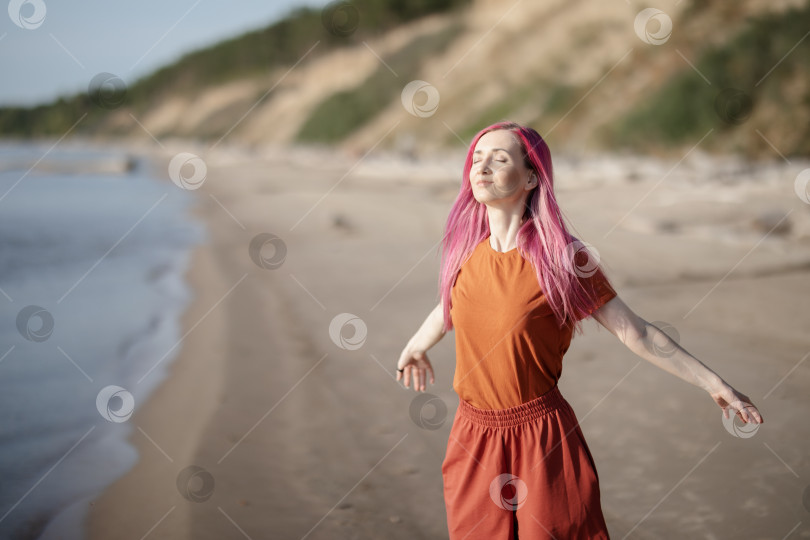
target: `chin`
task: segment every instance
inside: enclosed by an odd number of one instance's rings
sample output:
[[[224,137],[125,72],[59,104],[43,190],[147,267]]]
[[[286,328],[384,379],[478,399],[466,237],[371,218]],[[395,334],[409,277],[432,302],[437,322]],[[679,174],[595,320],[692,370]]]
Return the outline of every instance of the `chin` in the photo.
[[[492,202],[493,198],[487,194],[483,195],[474,193],[473,191],[473,196],[476,201],[482,204],[486,204],[490,202]]]

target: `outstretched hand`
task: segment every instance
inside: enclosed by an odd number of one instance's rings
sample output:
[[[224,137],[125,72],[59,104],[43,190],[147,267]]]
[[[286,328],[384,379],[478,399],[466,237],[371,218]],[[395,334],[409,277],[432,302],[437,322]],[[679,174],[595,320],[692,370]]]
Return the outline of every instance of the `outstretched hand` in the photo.
[[[409,388],[411,377],[413,377],[413,389],[416,391],[425,391],[427,372],[430,372],[430,383],[434,385],[435,379],[433,369],[428,357],[424,351],[412,351],[406,348],[401,355],[397,365],[397,375],[396,380],[399,381],[404,377],[404,386]]]
[[[710,392],[711,396],[715,401],[723,410],[724,417],[729,420],[731,412],[735,414],[745,423],[753,423],[762,424],[764,420],[761,415],[756,406],[752,404],[749,397],[739,392],[729,385],[725,385],[717,391]]]

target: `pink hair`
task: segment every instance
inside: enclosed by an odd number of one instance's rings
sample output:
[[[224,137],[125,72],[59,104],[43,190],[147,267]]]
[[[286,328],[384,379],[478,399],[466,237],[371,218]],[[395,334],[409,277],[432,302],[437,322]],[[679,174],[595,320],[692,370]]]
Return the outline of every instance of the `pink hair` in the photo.
[[[557,203],[553,188],[553,174],[550,150],[543,139],[534,129],[511,122],[499,122],[482,130],[474,137],[468,150],[464,166],[461,188],[448,216],[443,241],[439,291],[443,306],[444,320],[443,331],[450,331],[453,327],[450,314],[451,304],[451,290],[460,269],[478,244],[490,234],[486,205],[475,200],[469,178],[474,151],[479,139],[486,133],[497,130],[508,130],[517,136],[523,150],[525,166],[537,173],[538,185],[527,195],[524,222],[518,231],[516,241],[519,254],[529,261],[535,269],[539,284],[562,329],[565,324],[573,324],[574,332],[582,332],[581,321],[595,308],[596,294],[593,290],[587,291],[578,277],[576,257],[585,253],[571,248],[578,239],[569,233],[563,221],[563,214]]]

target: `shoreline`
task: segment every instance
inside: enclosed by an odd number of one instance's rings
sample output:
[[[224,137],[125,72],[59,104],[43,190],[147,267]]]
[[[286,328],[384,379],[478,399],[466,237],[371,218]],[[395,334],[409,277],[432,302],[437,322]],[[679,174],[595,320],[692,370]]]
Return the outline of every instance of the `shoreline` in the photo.
[[[27,270],[19,280],[12,264],[3,285],[15,299],[41,297],[44,291],[68,290],[55,305],[43,297],[39,303],[50,307],[61,333],[56,344],[77,370],[65,375],[60,365],[48,365],[49,350],[18,348],[16,353],[29,360],[19,365],[18,382],[5,378],[8,424],[3,432],[10,437],[4,453],[4,468],[22,460],[19,467],[10,468],[4,492],[3,531],[16,530],[26,537],[83,539],[83,522],[90,501],[133,467],[139,457],[132,442],[137,426],[106,421],[97,397],[102,386],[120,385],[133,394],[136,410],[149,401],[153,392],[169,375],[164,368],[170,367],[183,315],[193,298],[187,274],[193,250],[201,242],[202,223],[192,218],[193,196],[168,189],[164,179],[148,170],[154,162],[154,153],[138,146],[71,144],[52,152],[35,141],[1,149],[13,167],[0,172],[12,188],[29,177],[15,192],[6,213],[4,245],[10,249],[19,244],[16,270]],[[139,385],[135,381],[163,351],[169,359]],[[67,259],[52,247],[54,237],[71,253]],[[25,165],[28,156],[38,156],[46,168]],[[60,308],[56,306],[80,284],[85,287]],[[49,218],[27,222],[29,208]],[[65,380],[61,388],[50,390],[48,379]],[[45,439],[46,444],[30,449],[32,440]],[[86,382],[71,380],[79,371]],[[149,215],[146,226],[135,228]],[[31,416],[14,413],[15,407]],[[15,227],[28,232],[17,235]]]
[[[122,530],[133,531],[154,517],[154,523],[173,512],[175,518],[162,525],[174,535],[187,535],[186,519],[176,519],[185,512],[177,500],[168,506],[148,496],[150,485],[177,477],[179,464],[188,463],[192,460],[201,432],[216,406],[209,396],[219,396],[224,376],[224,359],[208,353],[222,348],[221,333],[224,324],[215,311],[205,318],[209,305],[216,301],[217,285],[221,283],[210,238],[191,248],[183,278],[190,289],[191,298],[181,315],[179,327],[186,337],[164,371],[164,376],[151,391],[147,399],[128,421],[136,427],[126,441],[137,451],[137,461],[133,467],[91,499],[84,521],[87,538],[112,538],[120,534]],[[208,224],[201,216],[197,199],[189,212],[189,219],[199,220],[209,237]],[[157,169],[164,159],[160,154],[150,153],[145,156],[149,168]],[[166,417],[183,418],[183,430],[178,431],[164,421]],[[206,321],[196,326],[204,316]],[[163,180],[174,187],[168,178]],[[190,340],[192,330],[196,335]]]
[[[216,331],[222,324],[213,311],[203,324],[195,330],[201,333],[193,339],[182,344],[178,356],[171,361],[164,378],[152,392],[149,398],[133,415],[130,421],[144,431],[134,430],[128,441],[138,452],[138,460],[132,469],[109,486],[90,503],[85,525],[88,538],[114,538],[123,530],[136,532],[140,525],[152,519],[156,523],[171,512],[175,518],[162,524],[165,531],[182,538],[188,531],[184,520],[176,519],[185,512],[177,500],[163,501],[149,496],[152,485],[174,480],[184,465],[192,461],[200,435],[215,407],[209,396],[218,396],[222,386],[224,361],[208,352],[221,348],[221,335]],[[205,312],[206,304],[214,294],[212,284],[217,283],[216,273],[205,268],[214,263],[208,245],[194,247],[186,278],[193,289],[194,298],[180,319],[184,332],[196,323]],[[183,428],[180,432],[163,420],[167,417],[183,417]],[[201,365],[199,360],[210,360]]]

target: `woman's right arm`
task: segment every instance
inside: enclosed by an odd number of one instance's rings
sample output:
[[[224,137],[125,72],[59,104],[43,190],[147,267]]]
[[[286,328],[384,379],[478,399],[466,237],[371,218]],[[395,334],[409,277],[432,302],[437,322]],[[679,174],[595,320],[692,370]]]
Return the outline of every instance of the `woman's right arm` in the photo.
[[[408,343],[408,347],[415,351],[420,351],[425,352],[441,340],[445,333],[442,329],[444,325],[442,303],[440,302],[430,313],[421,326]]]
[[[443,330],[444,323],[442,302],[440,302],[430,313],[417,331],[407,343],[400,356],[397,366],[398,371],[396,380],[399,381],[404,375],[404,386],[409,387],[411,377],[413,374],[415,391],[425,390],[426,372],[430,372],[430,383],[434,383],[435,379],[432,366],[427,356],[426,351],[439,342],[445,334]]]

